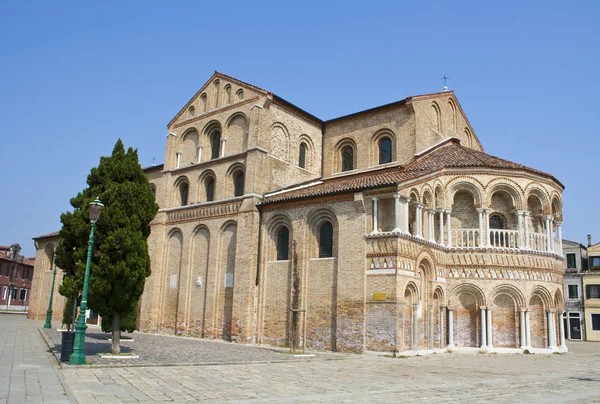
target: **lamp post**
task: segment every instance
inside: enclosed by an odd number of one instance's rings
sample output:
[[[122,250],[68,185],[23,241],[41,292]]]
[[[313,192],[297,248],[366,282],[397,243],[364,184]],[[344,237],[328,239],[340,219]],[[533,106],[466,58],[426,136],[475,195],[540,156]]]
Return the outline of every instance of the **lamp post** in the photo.
[[[53,295],[54,287],[55,283],[56,269],[55,255],[53,255],[53,262],[54,268],[53,273],[51,290],[50,295],[48,308],[46,316],[46,321],[43,327],[48,329],[51,328],[51,322],[53,311],[52,312]]]
[[[79,315],[77,323],[75,327],[76,332],[75,333],[73,352],[70,358],[70,364],[75,365],[85,364],[84,346],[85,340],[85,335],[87,327],[85,323],[85,314],[87,309],[88,287],[94,239],[94,234],[96,223],[104,206],[98,198],[89,204],[89,211],[90,221],[92,225],[90,234],[86,268]]]

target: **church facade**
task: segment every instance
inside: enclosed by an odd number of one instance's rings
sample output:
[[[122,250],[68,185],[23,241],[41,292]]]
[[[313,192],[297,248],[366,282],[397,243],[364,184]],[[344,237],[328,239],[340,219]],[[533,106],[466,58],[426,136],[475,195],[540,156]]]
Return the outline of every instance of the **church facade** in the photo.
[[[144,331],[278,345],[296,344],[310,348],[350,352],[381,351],[394,352],[468,348],[496,350],[505,348],[554,351],[565,350],[561,318],[563,309],[562,198],[563,185],[550,174],[483,153],[483,148],[453,92],[422,95],[327,121],[323,121],[272,93],[216,72],[169,123],[164,164],[146,170],[160,209],[153,222],[149,245],[153,268],[140,303],[140,329]]]

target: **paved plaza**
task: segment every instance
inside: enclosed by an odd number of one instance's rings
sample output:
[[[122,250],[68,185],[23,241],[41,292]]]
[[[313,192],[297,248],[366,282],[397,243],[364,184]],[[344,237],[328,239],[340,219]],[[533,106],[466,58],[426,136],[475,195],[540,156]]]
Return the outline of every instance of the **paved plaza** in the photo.
[[[396,358],[367,355],[353,355],[318,353],[313,358],[299,358],[260,347],[133,333],[138,348],[130,349],[147,362],[115,367],[110,362],[102,363],[95,359],[93,366],[61,368],[48,349],[39,330],[43,322],[27,320],[22,316],[0,314],[0,402],[56,402],[105,403],[166,401],[187,402],[301,403],[346,402],[499,402],[514,403],[600,402],[600,377],[597,370],[600,359],[600,343],[570,343],[570,354],[536,355],[484,354],[437,354],[424,357]],[[97,339],[95,349],[90,342],[91,350],[109,348],[102,334],[94,333],[87,340]],[[151,365],[149,358],[144,359],[142,353],[160,350],[161,345],[166,350],[156,353],[157,363]],[[163,364],[177,362],[178,358],[188,366],[167,366]],[[153,343],[152,348],[143,348],[144,342]]]

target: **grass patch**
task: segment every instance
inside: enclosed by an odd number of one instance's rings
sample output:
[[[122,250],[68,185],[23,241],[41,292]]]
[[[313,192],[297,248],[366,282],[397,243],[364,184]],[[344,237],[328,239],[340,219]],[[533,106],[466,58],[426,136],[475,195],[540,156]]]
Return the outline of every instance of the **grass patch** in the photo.
[[[532,352],[528,349],[524,349],[523,354],[532,354]]]

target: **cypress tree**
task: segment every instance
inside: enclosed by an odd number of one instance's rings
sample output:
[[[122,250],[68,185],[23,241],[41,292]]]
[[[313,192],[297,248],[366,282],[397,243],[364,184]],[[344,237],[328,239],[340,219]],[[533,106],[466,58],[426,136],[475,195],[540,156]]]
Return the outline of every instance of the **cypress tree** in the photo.
[[[57,251],[57,265],[66,272],[59,293],[69,297],[80,292],[83,286],[87,253],[87,244],[91,228],[88,204],[98,197],[105,206],[96,225],[94,252],[92,259],[88,296],[88,306],[102,317],[102,328],[104,332],[113,331],[112,353],[120,353],[120,331],[134,331],[137,320],[137,305],[144,288],[145,280],[151,273],[147,242],[150,231],[150,223],[158,210],[147,178],[139,164],[137,151],[130,147],[126,152],[120,138],[115,145],[111,156],[101,158],[98,167],[93,168],[87,178],[87,187],[70,201],[74,211],[61,214],[62,228],[60,232],[60,241]]]

